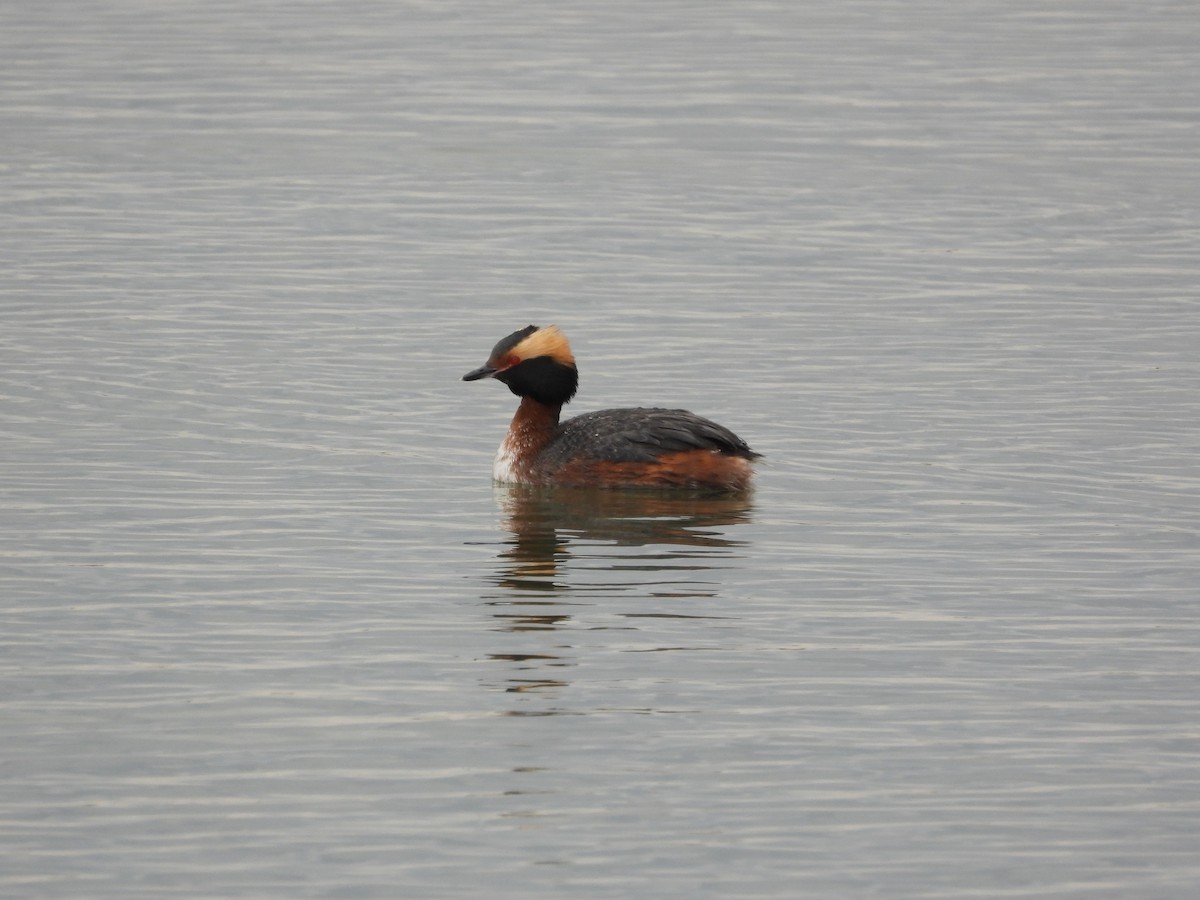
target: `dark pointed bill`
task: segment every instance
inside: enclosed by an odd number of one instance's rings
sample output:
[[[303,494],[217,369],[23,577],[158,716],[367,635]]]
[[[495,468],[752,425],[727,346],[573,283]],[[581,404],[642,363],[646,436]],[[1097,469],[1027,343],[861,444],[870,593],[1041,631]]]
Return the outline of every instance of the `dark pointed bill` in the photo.
[[[462,377],[462,381],[472,381],[481,379],[487,377],[494,376],[498,370],[488,365],[484,365],[466,374]]]

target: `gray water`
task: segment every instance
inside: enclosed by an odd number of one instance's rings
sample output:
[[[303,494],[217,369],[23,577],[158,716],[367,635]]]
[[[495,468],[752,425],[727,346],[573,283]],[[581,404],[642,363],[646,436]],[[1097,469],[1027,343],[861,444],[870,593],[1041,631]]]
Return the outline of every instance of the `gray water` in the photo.
[[[1191,2],[736,3],[112,2],[6,3],[0,13],[0,887],[3,897],[1185,897],[1200,891],[1200,65],[1200,18]],[[685,406],[730,426],[766,455],[751,499],[702,500],[494,489],[489,466],[515,402],[500,384],[459,382],[501,336],[529,323],[561,325],[581,362],[579,411],[631,404]]]

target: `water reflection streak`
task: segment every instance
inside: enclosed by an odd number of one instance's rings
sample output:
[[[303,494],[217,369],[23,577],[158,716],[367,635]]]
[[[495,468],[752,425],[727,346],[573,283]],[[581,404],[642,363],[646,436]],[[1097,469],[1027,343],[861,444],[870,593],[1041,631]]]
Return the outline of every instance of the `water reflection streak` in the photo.
[[[737,564],[744,541],[729,536],[730,528],[751,521],[752,499],[744,496],[718,496],[496,486],[496,499],[508,537],[499,546],[495,573],[487,579],[492,589],[483,591],[482,602],[489,607],[493,630],[511,635],[548,634],[535,648],[505,649],[486,656],[507,666],[500,688],[509,693],[558,697],[570,683],[562,671],[579,665],[576,643],[562,643],[567,632],[641,631],[654,621],[729,618],[711,614],[709,603],[718,596],[721,580],[703,573]],[[703,610],[694,612],[678,603],[704,602]],[[620,597],[624,608],[613,608],[612,598]]]

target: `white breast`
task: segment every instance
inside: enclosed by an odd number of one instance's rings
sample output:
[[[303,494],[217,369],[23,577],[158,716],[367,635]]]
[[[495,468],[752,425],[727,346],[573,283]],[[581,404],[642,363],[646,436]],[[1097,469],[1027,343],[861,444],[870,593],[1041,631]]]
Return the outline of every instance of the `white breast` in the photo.
[[[517,473],[515,448],[507,438],[499,447],[493,465],[493,477],[495,481],[503,483],[520,483]]]

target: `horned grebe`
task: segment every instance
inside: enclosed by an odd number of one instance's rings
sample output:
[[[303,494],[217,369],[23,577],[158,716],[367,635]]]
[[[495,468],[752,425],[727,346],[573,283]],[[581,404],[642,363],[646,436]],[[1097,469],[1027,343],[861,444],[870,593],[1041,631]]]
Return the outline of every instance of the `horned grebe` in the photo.
[[[732,431],[686,410],[650,408],[611,409],[581,415],[560,424],[561,407],[573,397],[578,387],[578,369],[566,338],[556,326],[540,327],[531,325],[497,342],[485,365],[462,376],[465,382],[491,377],[503,382],[522,400],[494,460],[493,475],[496,481],[522,484],[633,488],[677,488],[741,492],[748,488],[752,472],[751,461],[760,456]]]

